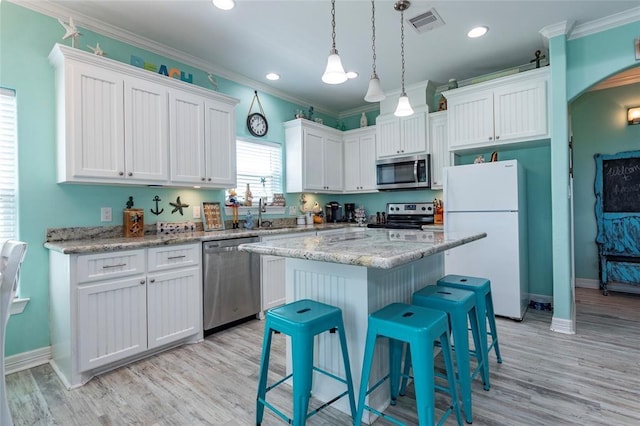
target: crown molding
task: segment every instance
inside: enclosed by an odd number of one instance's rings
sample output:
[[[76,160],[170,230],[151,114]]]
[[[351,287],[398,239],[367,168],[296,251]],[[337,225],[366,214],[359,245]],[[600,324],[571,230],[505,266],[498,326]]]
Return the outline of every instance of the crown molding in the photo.
[[[640,21],[640,7],[636,7],[628,10],[592,21],[576,26],[567,39],[572,40],[594,34],[634,22]]]
[[[361,107],[354,108],[340,112],[338,115],[338,119],[344,119],[351,116],[360,114],[363,112],[370,112],[379,110],[380,108],[379,102],[376,102],[365,105]]]
[[[132,45],[173,60],[178,61],[201,70],[265,93],[269,94],[298,105],[316,105],[313,101],[294,97],[286,93],[222,67],[203,60],[197,57],[154,41],[118,27],[104,23],[89,16],[75,12],[59,4],[55,4],[47,1],[9,0],[8,1],[22,7],[53,18],[66,19],[72,15],[76,25],[110,38]],[[324,106],[314,106],[315,111],[337,118],[337,113]]]
[[[568,35],[571,31],[575,24],[575,21],[563,21],[558,23],[546,26],[547,27],[542,28],[539,32],[547,41],[552,38],[562,35]]]

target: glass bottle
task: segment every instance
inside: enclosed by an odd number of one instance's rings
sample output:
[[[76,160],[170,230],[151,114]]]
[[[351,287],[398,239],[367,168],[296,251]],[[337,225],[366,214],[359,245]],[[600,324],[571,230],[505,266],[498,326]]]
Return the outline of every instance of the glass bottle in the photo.
[[[245,206],[252,206],[252,194],[250,189],[250,185],[248,182],[246,186],[245,197]]]

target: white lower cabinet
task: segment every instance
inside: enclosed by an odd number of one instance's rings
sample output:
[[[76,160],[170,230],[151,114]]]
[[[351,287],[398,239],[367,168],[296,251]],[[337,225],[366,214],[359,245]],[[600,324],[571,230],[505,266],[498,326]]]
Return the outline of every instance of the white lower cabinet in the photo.
[[[202,340],[202,305],[201,244],[197,243],[153,248],[85,255],[66,255],[55,251],[50,252],[50,321],[52,355],[51,365],[68,388],[80,386],[96,375],[173,345]]]

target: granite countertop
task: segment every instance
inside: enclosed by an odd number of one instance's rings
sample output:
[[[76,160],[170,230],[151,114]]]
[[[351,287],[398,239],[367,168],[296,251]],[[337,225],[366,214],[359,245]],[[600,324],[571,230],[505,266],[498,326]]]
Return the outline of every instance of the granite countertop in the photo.
[[[367,229],[363,232],[347,233],[346,234],[287,239],[257,243],[243,244],[239,246],[240,250],[261,254],[377,268],[389,269],[486,237],[486,233],[474,233],[446,232],[442,230],[405,230]]]
[[[94,236],[83,238],[82,233],[76,232],[77,238],[57,241],[48,241],[43,244],[45,248],[65,254],[82,254],[128,250],[167,245],[240,238],[304,232],[337,229],[352,226],[343,222],[343,224],[324,224],[252,229],[232,229],[216,231],[207,231],[185,232],[166,235],[154,234],[131,238],[107,236]]]

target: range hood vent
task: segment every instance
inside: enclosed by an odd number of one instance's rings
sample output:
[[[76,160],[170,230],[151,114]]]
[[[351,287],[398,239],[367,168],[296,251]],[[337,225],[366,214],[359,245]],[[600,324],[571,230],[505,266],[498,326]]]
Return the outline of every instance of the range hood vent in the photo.
[[[425,12],[423,12],[416,16],[412,18],[407,19],[407,22],[415,29],[417,33],[423,33],[434,29],[443,26],[445,23],[435,10],[435,7]]]

